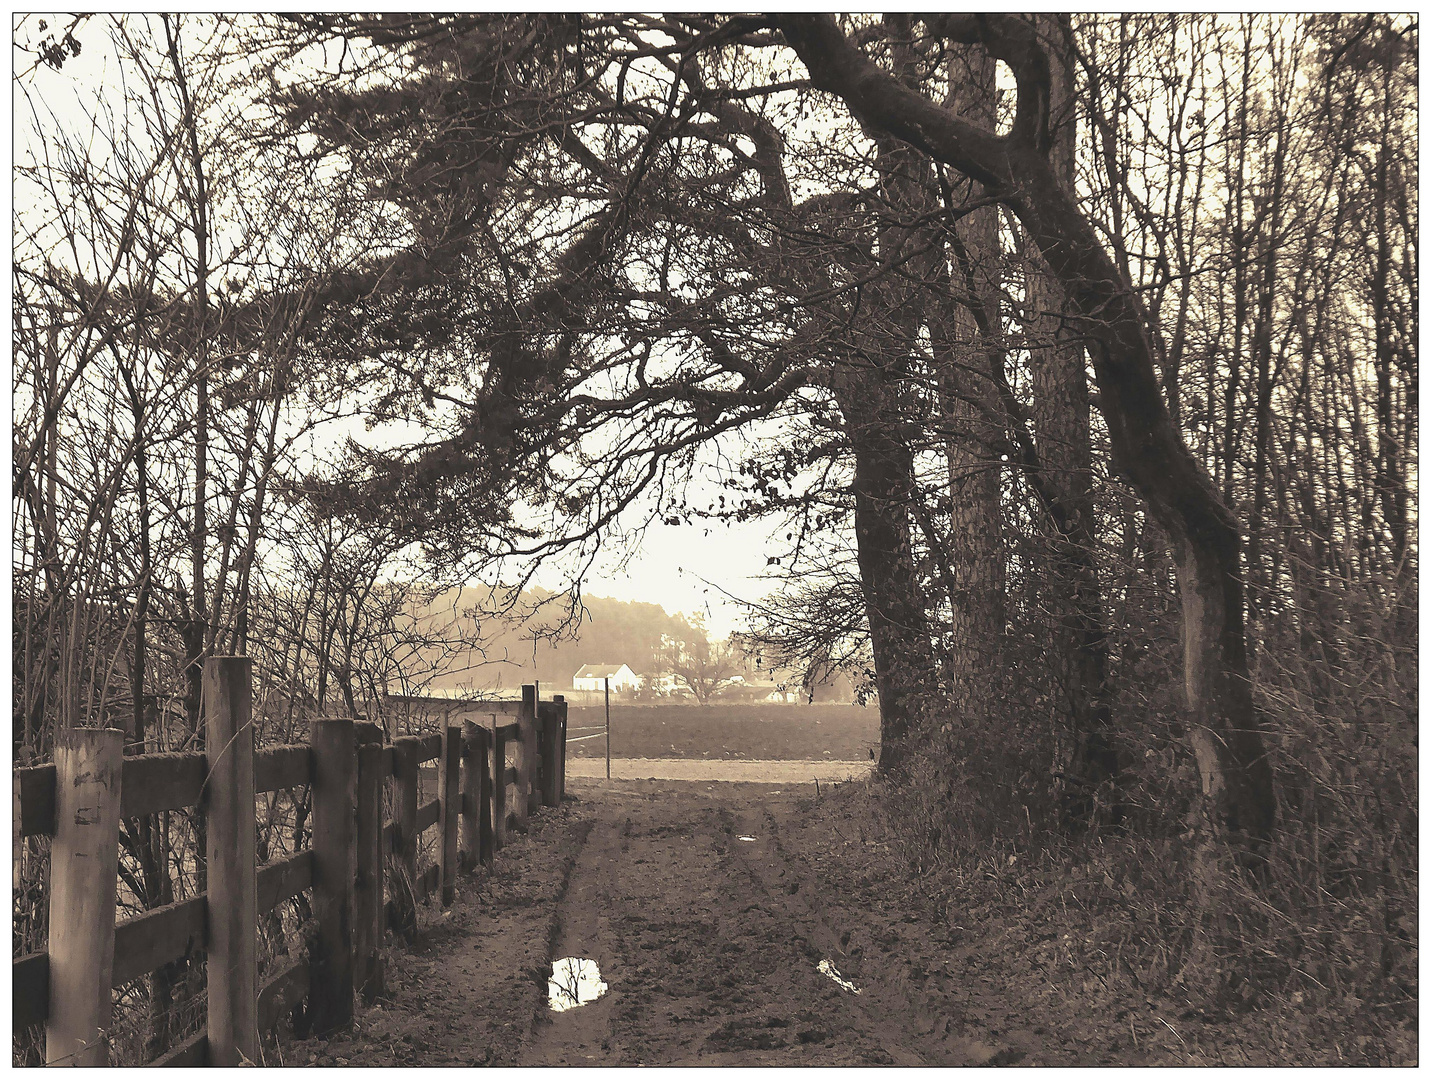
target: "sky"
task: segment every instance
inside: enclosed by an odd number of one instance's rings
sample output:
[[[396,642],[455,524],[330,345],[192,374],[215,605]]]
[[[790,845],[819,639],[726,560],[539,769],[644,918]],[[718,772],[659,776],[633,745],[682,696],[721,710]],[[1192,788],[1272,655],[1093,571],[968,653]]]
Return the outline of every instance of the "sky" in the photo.
[[[777,581],[766,578],[768,553],[777,553],[770,536],[786,527],[778,516],[742,522],[698,519],[689,524],[667,525],[658,520],[638,531],[649,515],[650,503],[640,499],[619,520],[597,559],[581,577],[582,595],[658,604],[670,614],[701,615],[710,634],[722,638],[745,625],[746,613],[740,601],[758,601],[777,588]],[[361,416],[351,415],[319,425],[296,449],[299,465],[306,468],[330,458],[346,439],[371,448],[384,449],[420,441],[431,434],[418,426],[392,420],[369,430]],[[697,466],[685,493],[686,504],[702,507],[730,494],[711,469]],[[556,592],[569,588],[571,567],[555,561],[538,569],[531,583]],[[489,586],[497,583],[480,577],[466,582],[471,586]]]
[[[621,550],[613,545],[585,578],[582,586],[583,594],[659,604],[669,613],[700,614],[713,635],[723,637],[744,625],[744,609],[731,598],[749,601],[760,599],[775,586],[764,579],[771,520],[743,522],[704,521],[674,526],[654,522],[640,539],[639,544],[621,566]],[[565,582],[538,574],[537,583],[559,589]]]

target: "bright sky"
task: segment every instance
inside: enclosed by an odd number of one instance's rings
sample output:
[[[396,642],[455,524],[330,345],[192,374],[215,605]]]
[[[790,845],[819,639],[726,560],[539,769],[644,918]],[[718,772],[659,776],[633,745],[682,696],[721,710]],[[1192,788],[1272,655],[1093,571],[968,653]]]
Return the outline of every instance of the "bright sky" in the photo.
[[[635,530],[646,517],[650,505],[641,500],[620,519],[618,533],[603,545],[601,556],[583,576],[581,588],[584,595],[660,604],[670,614],[702,615],[711,634],[721,637],[745,626],[745,612],[738,601],[760,601],[778,585],[766,577],[768,554],[780,554],[771,543],[771,535],[787,528],[779,517],[742,522],[699,520],[682,526],[654,522],[639,535]],[[348,437],[367,447],[384,448],[421,440],[425,435],[421,428],[393,422],[368,432],[361,417],[351,416],[328,422],[309,435],[297,449],[300,465],[310,467],[331,454]],[[720,496],[731,496],[709,469],[698,471],[685,492],[687,504],[698,508],[716,503]],[[532,583],[558,592],[568,587],[571,568],[556,561],[537,570]],[[472,585],[492,585],[496,582],[484,579],[468,582]]]
[[[764,579],[771,520],[746,522],[704,521],[678,526],[652,523],[624,566],[620,565],[622,551],[614,544],[586,577],[582,587],[584,594],[660,604],[669,613],[701,614],[713,635],[724,636],[744,625],[744,611],[730,599],[760,600],[774,585]],[[554,575],[538,574],[537,582],[556,589],[565,584]],[[705,501],[697,498],[699,489],[692,486],[693,501]]]

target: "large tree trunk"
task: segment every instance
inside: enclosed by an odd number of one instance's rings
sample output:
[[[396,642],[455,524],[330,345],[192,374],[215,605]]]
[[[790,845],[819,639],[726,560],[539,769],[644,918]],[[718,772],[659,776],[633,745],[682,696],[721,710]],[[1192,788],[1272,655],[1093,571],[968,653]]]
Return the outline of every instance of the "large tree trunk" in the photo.
[[[914,485],[911,451],[898,437],[900,425],[893,404],[893,388],[879,369],[863,368],[842,379],[837,395],[846,418],[846,431],[854,461],[855,535],[879,699],[881,733],[880,772],[899,769],[906,755],[909,739],[922,720],[922,705],[933,690],[934,667],[927,616],[912,553],[909,514]]]
[[[1053,622],[1051,660],[1061,726],[1070,744],[1062,765],[1069,789],[1065,808],[1070,821],[1087,819],[1097,787],[1117,774],[1118,763],[1111,730],[1108,678],[1108,645],[1102,597],[1093,558],[1095,534],[1089,397],[1084,346],[1065,323],[1069,311],[1063,288],[1035,258],[1026,266],[1026,302],[1032,388],[1031,418],[1043,479],[1061,506],[1061,518],[1049,531],[1053,549],[1045,602]],[[1066,188],[1073,187],[1076,139],[1072,60],[1064,35],[1068,16],[1043,15],[1036,18],[1052,54],[1050,100],[1051,136],[1050,162]]]
[[[835,306],[826,313],[829,334],[839,339],[853,325],[848,358],[830,370],[825,381],[841,413],[853,468],[856,555],[872,649],[881,728],[880,772],[896,771],[907,757],[912,739],[929,718],[939,698],[939,681],[925,603],[911,540],[911,516],[918,510],[913,453],[908,437],[910,410],[902,399],[927,297],[917,284],[931,272],[936,256],[918,250],[928,246],[928,226],[923,221],[933,180],[927,157],[891,138],[884,138],[878,148],[879,190],[888,215],[876,223],[876,242],[871,252],[854,254],[832,244],[835,259],[850,258],[844,269],[861,278],[870,273],[869,254],[888,265],[858,293],[858,313]],[[774,125],[730,105],[717,107],[725,120],[755,142],[767,199],[776,215],[789,215],[792,237],[809,226],[792,202],[790,185],[783,174],[781,136]],[[785,266],[813,293],[837,294],[829,267],[797,248],[790,248]],[[914,72],[909,15],[886,16],[901,71]],[[773,242],[784,243],[777,229]]]
[[[928,246],[919,218],[928,208],[932,174],[926,157],[893,139],[877,140],[879,186],[886,216],[878,223],[874,253],[890,269],[868,287],[872,302],[855,330],[856,354],[844,369],[834,373],[832,387],[842,413],[854,463],[855,534],[881,712],[881,772],[900,768],[918,736],[930,730],[939,682],[924,597],[911,541],[911,515],[918,511],[913,451],[908,439],[912,402],[908,400],[909,364],[924,315],[926,298],[919,284],[933,268],[934,256],[919,250]],[[886,15],[895,62],[902,76],[912,81],[916,63],[909,15]]]
[[[830,16],[791,14],[775,16],[778,26],[805,63],[816,86],[841,96],[856,117],[872,129],[892,134],[987,185],[1016,215],[1064,288],[1079,331],[1088,339],[1116,465],[1130,480],[1172,540],[1182,596],[1188,732],[1202,778],[1203,822],[1213,833],[1253,839],[1268,837],[1275,817],[1271,777],[1251,693],[1244,636],[1245,608],[1238,525],[1172,421],[1158,385],[1149,320],[1140,298],[1109,257],[1093,227],[1058,178],[1048,159],[1048,63],[1029,23],[1008,16],[931,16],[928,21],[953,40],[980,41],[1012,69],[1018,81],[1018,110],[1009,134],[1001,136],[975,126],[892,78],[851,45]]]
[[[951,582],[948,658],[951,702],[956,721],[985,727],[994,720],[1003,691],[995,673],[1001,669],[1006,617],[1006,582],[1001,503],[1001,464],[994,448],[1003,444],[1002,408],[994,382],[994,366],[1002,366],[999,311],[1002,270],[997,206],[972,211],[954,224],[955,258],[966,272],[959,277],[972,286],[961,304],[948,301],[931,321],[931,336],[940,370],[941,422],[946,431],[945,456],[948,473],[950,522],[948,548]],[[992,127],[995,113],[995,64],[982,50],[958,49],[950,58],[952,99]],[[982,198],[982,190],[971,190],[971,198]]]

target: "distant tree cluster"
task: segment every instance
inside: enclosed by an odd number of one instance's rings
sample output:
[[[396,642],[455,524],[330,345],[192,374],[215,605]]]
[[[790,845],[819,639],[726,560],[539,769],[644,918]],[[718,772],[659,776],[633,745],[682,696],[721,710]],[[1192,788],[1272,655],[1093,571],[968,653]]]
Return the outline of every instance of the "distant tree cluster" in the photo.
[[[422,618],[440,636],[465,638],[472,646],[452,657],[435,650],[427,667],[433,686],[490,689],[500,686],[511,688],[535,678],[551,687],[571,687],[573,674],[586,664],[627,664],[640,675],[654,675],[662,670],[671,641],[705,640],[704,632],[682,615],[670,615],[658,604],[622,601],[609,598],[558,593],[538,587],[529,588],[515,598],[505,597],[499,590],[466,588],[443,593],[424,608]]]

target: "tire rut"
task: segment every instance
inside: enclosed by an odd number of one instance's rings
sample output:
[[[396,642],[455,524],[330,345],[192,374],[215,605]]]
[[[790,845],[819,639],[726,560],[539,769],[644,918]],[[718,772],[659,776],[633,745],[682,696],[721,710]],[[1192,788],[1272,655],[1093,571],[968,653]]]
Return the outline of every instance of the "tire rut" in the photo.
[[[573,868],[570,885],[560,905],[554,956],[581,956],[596,961],[610,989],[595,1003],[540,1017],[518,1060],[522,1065],[825,1065],[926,1064],[926,1057],[904,1044],[901,1031],[817,971],[822,955],[807,912],[754,874],[732,830],[732,812],[720,795],[673,798],[625,795],[608,789],[600,793],[596,824]]]

